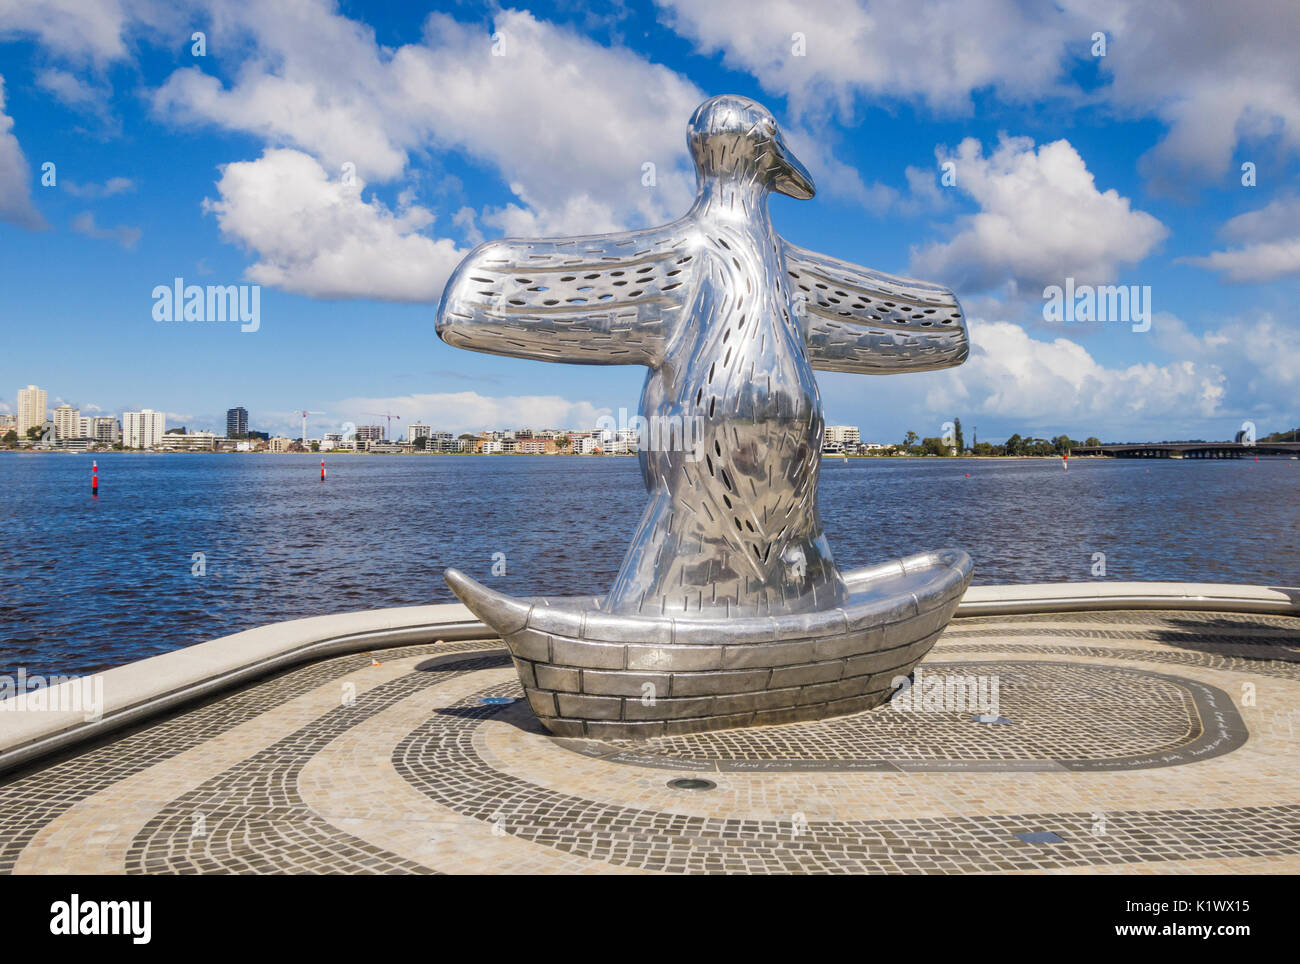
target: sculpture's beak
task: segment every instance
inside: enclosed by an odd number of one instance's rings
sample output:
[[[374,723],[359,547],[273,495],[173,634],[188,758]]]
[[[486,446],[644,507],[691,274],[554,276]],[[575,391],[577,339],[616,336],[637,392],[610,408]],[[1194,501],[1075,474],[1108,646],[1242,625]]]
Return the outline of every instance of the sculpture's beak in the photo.
[[[772,188],[781,193],[800,200],[811,199],[815,194],[815,186],[809,172],[788,147],[779,133],[775,137],[778,171]]]

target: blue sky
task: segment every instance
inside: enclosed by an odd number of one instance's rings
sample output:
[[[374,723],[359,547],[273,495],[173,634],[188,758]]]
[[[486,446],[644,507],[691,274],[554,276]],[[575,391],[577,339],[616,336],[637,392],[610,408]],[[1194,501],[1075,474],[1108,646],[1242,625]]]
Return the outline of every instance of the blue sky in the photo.
[[[1022,434],[1117,438],[1228,438],[1249,420],[1263,433],[1300,425],[1300,326],[1294,311],[1300,267],[1300,5],[1246,1],[1221,11],[1165,2],[790,2],[783,0],[617,4],[596,15],[574,2],[514,6],[299,2],[0,2],[0,345],[0,411],[14,409],[17,388],[34,383],[85,411],[151,407],[192,428],[223,428],[226,407],[245,405],[255,428],[298,435],[293,409],[309,408],[311,435],[387,410],[454,431],[513,426],[591,428],[599,414],[637,407],[643,369],[556,366],[452,350],[433,335],[434,308],[445,277],[474,244],[491,237],[564,235],[636,228],[678,217],[694,194],[683,135],[691,111],[703,97],[729,92],[755,97],[773,110],[820,189],[814,201],[772,200],[775,226],[793,242],[863,265],[951,284],[966,309],[974,351],[961,369],[885,378],[819,373],[828,422],[860,424],[864,437],[895,441],[910,429],[933,436],[955,415],[987,440]],[[152,290],[180,275],[190,284],[260,284],[261,326],[154,321]],[[1122,322],[1049,323],[1043,319],[1044,287],[1074,282],[1148,286],[1154,316],[1147,332]],[[943,162],[954,164],[955,185],[940,184]],[[656,185],[642,185],[644,163],[656,165]],[[193,32],[204,33],[205,56],[194,56]],[[41,184],[45,163],[54,163],[55,184]],[[1242,184],[1245,163],[1254,164],[1255,186]]]

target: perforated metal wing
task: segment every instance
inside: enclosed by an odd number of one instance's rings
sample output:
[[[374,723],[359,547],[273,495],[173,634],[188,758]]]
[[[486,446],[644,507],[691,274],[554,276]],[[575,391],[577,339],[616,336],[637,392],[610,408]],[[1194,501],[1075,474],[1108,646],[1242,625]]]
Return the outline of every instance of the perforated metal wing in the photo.
[[[593,364],[659,364],[688,295],[696,258],[688,249],[686,225],[680,221],[652,229],[611,235],[553,239],[506,239],[481,245],[464,260],[446,285],[437,320],[437,333],[447,344],[483,352],[553,361]]]
[[[782,242],[785,259],[797,303],[802,302],[801,312],[810,362],[815,369],[872,374],[882,374],[939,369],[962,364],[970,350],[961,308],[952,292],[939,285],[886,274]]]

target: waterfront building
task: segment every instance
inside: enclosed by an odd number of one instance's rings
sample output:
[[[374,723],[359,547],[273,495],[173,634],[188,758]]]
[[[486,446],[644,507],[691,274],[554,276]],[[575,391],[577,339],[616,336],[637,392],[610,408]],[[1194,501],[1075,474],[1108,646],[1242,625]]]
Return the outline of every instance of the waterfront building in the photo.
[[[827,425],[825,429],[825,443],[837,445],[841,451],[848,446],[856,446],[861,442],[858,426],[837,425],[833,426]]]
[[[431,426],[416,422],[408,426],[407,441],[413,443],[422,438],[427,439],[431,438],[432,430]]]
[[[620,429],[609,450],[616,454],[636,454],[640,447],[641,440],[639,431],[635,429]]]
[[[226,437],[240,437],[248,434],[248,414],[245,408],[241,407],[227,409]]]
[[[385,431],[383,427],[378,425],[363,425],[357,427],[355,437],[358,447],[364,449],[367,443],[383,441],[385,438]]]
[[[138,412],[124,412],[122,419],[122,434],[124,447],[138,449],[155,448],[159,446],[165,431],[165,413],[146,408]]]
[[[322,451],[329,451],[342,448],[343,437],[341,433],[325,433],[322,438],[321,443],[321,447]]]
[[[267,445],[270,452],[275,453],[283,453],[288,451],[290,446],[294,440],[284,437],[273,437],[268,440]]]
[[[165,451],[214,451],[217,441],[228,443],[229,439],[217,437],[213,432],[203,431],[185,434],[164,434],[158,446]]]
[[[556,453],[557,447],[555,439],[549,438],[532,438],[515,440],[515,453],[529,455],[551,455]]]
[[[35,385],[29,385],[24,389],[19,389],[17,396],[17,409],[16,430],[19,438],[25,438],[28,430],[33,427],[42,427],[47,420],[47,392],[40,389]]]
[[[111,446],[121,441],[121,428],[117,418],[110,416],[95,416],[85,420],[89,423],[86,428],[84,434],[98,443]]]
[[[54,426],[56,440],[63,440],[80,438],[84,437],[81,428],[81,419],[79,410],[67,404],[54,408],[52,419]]]

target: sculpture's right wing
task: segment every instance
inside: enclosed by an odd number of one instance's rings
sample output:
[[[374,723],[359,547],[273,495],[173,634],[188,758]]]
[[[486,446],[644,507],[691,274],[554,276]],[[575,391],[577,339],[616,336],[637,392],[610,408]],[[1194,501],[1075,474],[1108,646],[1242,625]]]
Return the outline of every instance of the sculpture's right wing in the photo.
[[[480,245],[459,265],[446,286],[437,316],[437,334],[448,344],[477,351],[553,361],[592,364],[658,364],[685,305],[695,270],[695,259],[688,249],[684,221],[652,229],[611,235],[553,239],[505,239]]]
[[[940,285],[893,276],[783,242],[783,252],[797,303],[802,302],[802,319],[809,358],[814,369],[873,374],[924,371],[959,365],[968,357],[969,345],[961,308],[952,292]]]

